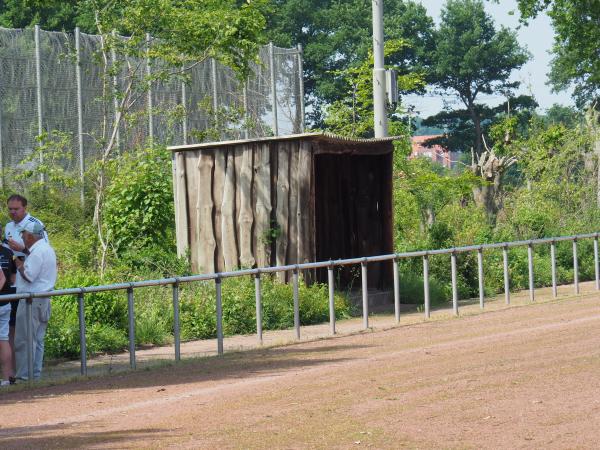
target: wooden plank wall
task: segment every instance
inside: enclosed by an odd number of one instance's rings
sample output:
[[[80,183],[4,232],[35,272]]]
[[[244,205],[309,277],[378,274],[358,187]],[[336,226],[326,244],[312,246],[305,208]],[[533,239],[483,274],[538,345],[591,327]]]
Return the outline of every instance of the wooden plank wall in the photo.
[[[313,150],[310,142],[298,141],[250,143],[204,150],[180,152],[176,156],[177,167],[176,192],[176,216],[178,235],[178,249],[188,242],[192,267],[195,272],[229,271],[241,267],[263,267],[275,265],[283,265],[314,261],[315,256],[314,219],[314,191],[312,175]],[[281,274],[280,279],[284,281],[289,279],[290,274]]]

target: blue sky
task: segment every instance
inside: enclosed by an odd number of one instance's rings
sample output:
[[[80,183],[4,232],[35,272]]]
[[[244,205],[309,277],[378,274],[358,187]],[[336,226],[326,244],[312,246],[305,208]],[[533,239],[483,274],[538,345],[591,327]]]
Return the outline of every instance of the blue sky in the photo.
[[[548,52],[552,46],[554,34],[549,18],[545,14],[533,20],[527,27],[522,26],[517,31],[521,45],[526,46],[533,58],[519,71],[514,73],[513,78],[521,82],[521,86],[518,93],[533,94],[540,105],[541,110],[547,109],[555,103],[566,105],[574,105],[569,92],[552,93],[550,87],[546,84],[551,56]],[[514,30],[519,26],[517,6],[515,0],[502,0],[498,3],[484,1],[486,9],[494,19],[497,25],[503,25]],[[458,105],[452,97],[429,94],[424,97],[420,96],[406,96],[403,100],[404,104],[413,106],[422,118],[436,113],[442,109],[445,100],[452,105]],[[430,16],[438,23],[441,9],[445,2],[441,0],[421,0],[422,4],[426,7]],[[505,99],[500,96],[488,96],[480,99],[491,105],[499,104]]]

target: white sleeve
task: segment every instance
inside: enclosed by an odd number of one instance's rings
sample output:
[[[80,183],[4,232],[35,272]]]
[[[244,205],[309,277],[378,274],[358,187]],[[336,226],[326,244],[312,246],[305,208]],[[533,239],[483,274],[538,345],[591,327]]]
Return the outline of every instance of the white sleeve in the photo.
[[[38,278],[42,268],[42,263],[43,263],[41,255],[37,251],[27,257],[24,263],[24,274],[27,279],[31,282]]]

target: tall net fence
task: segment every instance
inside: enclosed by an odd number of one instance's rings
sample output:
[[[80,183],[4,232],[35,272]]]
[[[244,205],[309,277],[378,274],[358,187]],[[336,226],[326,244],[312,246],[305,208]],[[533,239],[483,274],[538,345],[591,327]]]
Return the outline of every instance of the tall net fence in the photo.
[[[281,48],[270,45],[260,48],[258,64],[253,62],[250,75],[244,83],[231,69],[210,58],[192,65],[185,70],[185,76],[152,78],[152,74],[164,69],[162,61],[130,57],[123,59],[113,53],[101,52],[104,44],[101,36],[73,33],[48,32],[34,29],[0,29],[0,166],[1,170],[18,167],[40,144],[39,136],[58,132],[68,137],[70,157],[65,162],[69,169],[82,170],[114,139],[116,150],[126,150],[150,142],[168,145],[189,144],[205,141],[251,138],[303,132],[303,99],[301,50]],[[125,92],[133,72],[136,78],[128,107],[128,119],[113,128],[119,110],[124,110],[118,92]]]

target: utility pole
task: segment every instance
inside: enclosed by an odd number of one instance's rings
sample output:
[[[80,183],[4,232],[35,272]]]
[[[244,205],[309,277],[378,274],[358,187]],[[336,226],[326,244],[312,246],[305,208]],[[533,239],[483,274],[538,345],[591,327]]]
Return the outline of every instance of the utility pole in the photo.
[[[373,30],[373,54],[374,58],[373,79],[374,120],[374,129],[376,138],[386,137],[388,133],[387,128],[386,101],[386,74],[384,66],[384,44],[383,21],[383,0],[372,0]]]

